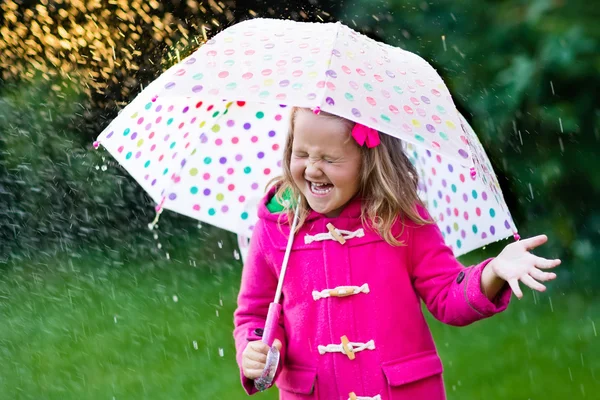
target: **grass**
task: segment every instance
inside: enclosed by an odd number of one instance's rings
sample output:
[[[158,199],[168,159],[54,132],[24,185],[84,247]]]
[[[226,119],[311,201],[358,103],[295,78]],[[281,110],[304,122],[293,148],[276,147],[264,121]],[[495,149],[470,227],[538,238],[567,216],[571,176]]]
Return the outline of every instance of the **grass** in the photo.
[[[0,270],[0,399],[186,399],[199,398],[242,399],[246,397],[240,386],[231,331],[241,265],[233,260],[202,265],[183,249],[169,260],[129,260],[123,263],[110,262],[100,255],[56,258],[43,262],[22,262]],[[465,328],[448,327],[428,318],[445,367],[445,380],[449,399],[594,399],[600,389],[600,299],[573,293],[555,293],[549,294],[527,292],[524,301],[514,301],[505,313]],[[254,398],[274,399],[278,396],[274,389]]]

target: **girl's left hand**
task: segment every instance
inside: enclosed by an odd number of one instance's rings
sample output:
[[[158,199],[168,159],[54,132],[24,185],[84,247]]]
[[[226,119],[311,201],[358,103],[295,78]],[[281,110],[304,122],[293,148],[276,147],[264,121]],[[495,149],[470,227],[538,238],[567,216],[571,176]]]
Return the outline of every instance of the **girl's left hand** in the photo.
[[[497,257],[490,262],[490,267],[496,276],[508,282],[513,292],[520,300],[523,296],[518,283],[520,281],[532,289],[542,292],[546,290],[546,287],[537,281],[543,282],[552,280],[556,278],[556,274],[542,271],[542,269],[549,269],[560,265],[561,259],[550,260],[531,254],[529,251],[545,243],[548,239],[546,235],[539,235],[531,238],[521,240],[507,245]]]

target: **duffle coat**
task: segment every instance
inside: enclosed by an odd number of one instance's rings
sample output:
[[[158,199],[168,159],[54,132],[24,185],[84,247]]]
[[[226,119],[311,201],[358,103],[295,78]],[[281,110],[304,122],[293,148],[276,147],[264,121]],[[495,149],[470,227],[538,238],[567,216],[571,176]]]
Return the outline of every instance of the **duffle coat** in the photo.
[[[393,400],[408,399],[445,400],[441,361],[422,311],[421,299],[437,320],[450,325],[463,326],[503,311],[509,303],[511,291],[507,284],[492,302],[481,291],[481,274],[491,258],[469,268],[460,264],[444,241],[437,224],[418,225],[409,220],[397,223],[393,231],[407,245],[398,247],[389,244],[373,230],[361,223],[361,200],[357,197],[348,204],[337,218],[329,218],[313,211],[295,237],[283,286],[282,313],[276,335],[283,344],[280,365],[275,381],[283,400],[317,399],[346,400],[351,398]],[[255,226],[243,272],[237,308],[234,314],[235,334],[238,366],[248,341],[259,340],[266,319],[268,307],[273,300],[290,230],[285,215],[269,213],[266,204],[273,195],[272,189],[259,205],[259,220]],[[338,242],[327,228],[328,222],[332,224],[345,239],[345,245]],[[252,382],[241,374],[242,384],[248,394],[256,393]],[[425,207],[418,207],[422,217],[429,217]]]

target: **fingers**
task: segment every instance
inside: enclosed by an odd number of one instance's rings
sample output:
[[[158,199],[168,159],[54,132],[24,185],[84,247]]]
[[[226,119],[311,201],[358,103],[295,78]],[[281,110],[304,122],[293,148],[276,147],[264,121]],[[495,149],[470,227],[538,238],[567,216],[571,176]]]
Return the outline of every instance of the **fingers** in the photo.
[[[282,344],[280,340],[278,339],[274,339],[273,346],[279,351],[281,350],[282,346]]]
[[[243,368],[243,373],[246,378],[253,380],[258,379],[262,374],[264,368],[262,369],[249,369]]]
[[[529,275],[536,280],[544,282],[552,280],[556,278],[556,274],[554,273],[540,271],[540,270],[536,268],[532,268],[529,272]]]
[[[266,360],[267,354],[269,351],[269,346],[268,346],[260,340],[256,340],[252,342],[251,342],[246,346],[246,350],[251,351],[255,351],[253,352],[264,354]]]
[[[541,257],[535,256],[534,262],[536,267],[539,268],[544,269],[548,269],[553,268],[561,264],[561,259],[557,259],[549,260]]]
[[[242,369],[244,376],[250,379],[255,379],[260,377],[265,367],[266,363],[253,360],[243,356],[242,361]]]
[[[546,287],[542,284],[538,282],[529,275],[525,275],[520,278],[520,279],[523,283],[532,289],[542,292],[546,290]]]
[[[255,341],[248,343],[242,355],[242,368],[244,376],[250,379],[255,379],[260,377],[265,367],[269,348],[267,345],[260,341]]]
[[[519,287],[518,280],[513,278],[508,280],[508,283],[511,288],[512,292],[516,295],[518,299],[521,299],[523,296],[523,294]]]
[[[259,363],[251,361],[244,360],[242,364],[242,369],[245,376],[250,379],[255,379],[261,376],[266,364],[264,363]]]
[[[254,362],[263,363],[263,364],[266,363],[267,356],[265,354],[256,352],[252,352],[244,355],[249,360]]]
[[[540,235],[529,238],[520,240],[518,243],[525,246],[526,250],[530,250],[535,248],[547,242],[548,239],[546,235]]]

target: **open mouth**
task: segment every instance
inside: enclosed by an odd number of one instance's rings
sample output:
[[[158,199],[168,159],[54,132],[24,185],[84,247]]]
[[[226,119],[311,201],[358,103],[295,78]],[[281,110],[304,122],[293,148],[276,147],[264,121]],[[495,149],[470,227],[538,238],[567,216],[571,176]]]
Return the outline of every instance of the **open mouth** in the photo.
[[[333,188],[335,186],[329,183],[318,183],[307,181],[309,185],[311,193],[317,196],[323,196],[328,194]]]

